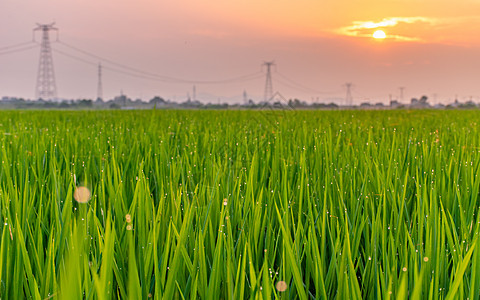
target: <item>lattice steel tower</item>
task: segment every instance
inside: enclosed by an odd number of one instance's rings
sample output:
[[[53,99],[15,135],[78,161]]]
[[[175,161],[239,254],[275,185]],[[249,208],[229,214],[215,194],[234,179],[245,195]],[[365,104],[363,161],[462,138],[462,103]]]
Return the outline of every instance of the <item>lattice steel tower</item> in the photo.
[[[103,95],[102,78],[102,67],[100,62],[98,65],[98,77],[97,94],[97,101],[102,101],[103,99]]]
[[[37,22],[38,27],[34,28],[34,32],[40,30],[42,31],[42,39],[40,53],[39,66],[37,76],[36,93],[36,98],[45,100],[50,99],[54,99],[57,97],[57,93],[54,70],[53,61],[50,42],[49,37],[49,31],[53,30],[58,31],[58,29],[54,27],[55,23],[47,24],[38,24]]]
[[[353,102],[353,98],[352,96],[351,89],[353,84],[349,82],[345,84],[346,89],[346,93],[345,104],[347,106],[352,106]]]
[[[271,73],[271,66],[276,64],[272,61],[270,62],[264,62],[264,64],[262,65],[266,66],[267,70],[266,76],[266,80],[264,96],[264,101],[269,101],[273,95],[273,89]]]
[[[401,103],[403,103],[404,97],[404,93],[405,87],[399,87],[400,93],[400,99],[399,99]]]

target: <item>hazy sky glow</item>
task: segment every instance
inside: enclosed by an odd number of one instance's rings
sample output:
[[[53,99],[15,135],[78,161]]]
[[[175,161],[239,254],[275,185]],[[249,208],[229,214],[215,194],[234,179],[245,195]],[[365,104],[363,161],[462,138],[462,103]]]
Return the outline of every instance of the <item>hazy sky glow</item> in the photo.
[[[197,99],[209,101],[240,101],[244,90],[256,101],[263,99],[265,76],[260,64],[274,59],[277,65],[273,73],[273,89],[288,98],[296,97],[307,101],[318,100],[324,102],[344,98],[345,92],[343,86],[347,81],[354,84],[353,94],[355,103],[366,101],[387,103],[390,93],[395,99],[399,94],[399,87],[405,87],[405,102],[412,97],[429,96],[443,102],[452,101],[457,94],[459,100],[480,100],[480,0],[407,0],[401,1],[379,0],[282,0],[202,0],[161,0],[93,0],[73,1],[1,0],[0,10],[0,95],[20,96],[33,99],[40,48],[5,54],[1,47],[31,41],[34,24],[56,22],[62,42],[98,56],[140,70],[168,77],[164,80],[152,80],[141,74],[104,62],[103,78],[104,98],[109,99],[123,91],[128,97],[147,100],[156,95],[179,101],[184,101],[196,81]],[[97,84],[96,65],[101,59],[85,55],[60,43],[54,43],[54,62],[59,96],[66,98],[95,98]],[[239,79],[221,83],[201,83],[207,81],[221,81],[245,75],[251,76],[244,81]],[[373,39],[372,34],[377,30],[384,30],[386,39]],[[183,81],[171,81],[171,76]]]

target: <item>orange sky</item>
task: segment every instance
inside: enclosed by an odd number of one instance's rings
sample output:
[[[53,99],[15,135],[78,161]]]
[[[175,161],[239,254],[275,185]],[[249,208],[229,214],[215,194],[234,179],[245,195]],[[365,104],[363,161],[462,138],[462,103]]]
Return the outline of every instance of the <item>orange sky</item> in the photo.
[[[480,0],[447,1],[443,0],[401,1],[377,0],[357,1],[335,0],[241,0],[232,1],[218,0],[138,0],[88,0],[78,1],[50,0],[41,2],[34,0],[1,0],[0,13],[0,95],[17,95],[29,98],[33,97],[38,63],[38,49],[12,54],[2,54],[2,47],[30,40],[31,32],[36,22],[46,23],[56,21],[62,41],[107,59],[151,73],[195,81],[214,81],[258,72],[258,78],[243,82],[231,82],[227,84],[196,84],[197,98],[212,101],[239,101],[244,90],[255,100],[261,100],[266,79],[260,74],[262,61],[275,60],[277,66],[273,74],[274,88],[289,98],[295,97],[309,101],[341,101],[345,94],[344,82],[354,82],[354,101],[388,102],[390,93],[394,99],[398,96],[400,85],[405,87],[405,101],[425,94],[440,101],[473,99],[480,102],[480,39]],[[96,98],[96,59],[54,44],[56,48],[92,63],[92,65],[55,52],[54,59],[59,96],[69,98]],[[193,83],[170,83],[139,78],[104,69],[103,81],[105,98],[111,98],[122,91],[132,98],[142,97],[146,100],[155,95],[183,101],[192,90]],[[388,38],[375,41],[371,36],[376,29],[384,30]]]

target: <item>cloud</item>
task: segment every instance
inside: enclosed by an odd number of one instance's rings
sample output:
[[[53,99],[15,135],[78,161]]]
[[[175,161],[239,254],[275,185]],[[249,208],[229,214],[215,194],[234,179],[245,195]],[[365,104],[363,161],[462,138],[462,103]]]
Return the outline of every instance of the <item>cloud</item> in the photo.
[[[417,36],[413,36],[409,34],[412,30],[413,27],[418,27],[419,25],[423,27],[432,27],[439,23],[437,19],[422,17],[393,17],[391,18],[385,18],[377,22],[373,21],[354,21],[352,25],[346,26],[336,30],[337,35],[338,34],[355,37],[372,37],[372,29],[383,29],[390,28],[391,30],[387,34],[387,38],[400,41],[422,41],[421,37]],[[404,29],[402,30],[394,30],[396,29]]]
[[[374,21],[353,21],[350,25],[339,28],[333,31],[334,34],[344,36],[366,38],[371,38],[374,30],[384,30],[389,41],[409,42],[435,43],[458,46],[480,46],[479,40],[475,38],[480,34],[480,16],[466,16],[437,18],[423,17],[418,16],[416,17],[392,17]]]

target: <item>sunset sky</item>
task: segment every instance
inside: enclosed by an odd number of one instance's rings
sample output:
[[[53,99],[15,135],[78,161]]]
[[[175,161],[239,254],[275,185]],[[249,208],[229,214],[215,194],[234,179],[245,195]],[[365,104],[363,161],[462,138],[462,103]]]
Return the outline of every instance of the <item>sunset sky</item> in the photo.
[[[297,98],[307,101],[329,102],[334,100],[340,103],[345,96],[345,82],[352,82],[354,102],[358,104],[365,101],[387,103],[390,95],[396,100],[399,96],[399,87],[405,87],[404,102],[408,102],[412,97],[428,96],[431,103],[453,101],[457,96],[460,101],[470,100],[480,101],[480,0],[404,0],[400,1],[380,0],[202,0],[88,0],[76,1],[54,0],[1,0],[0,8],[0,95],[34,98],[39,55],[39,48],[8,54],[7,46],[30,41],[36,23],[56,22],[61,43],[52,44],[59,98],[95,98],[97,87],[97,63],[103,58],[103,93],[106,100],[123,93],[130,97],[148,100],[156,95],[183,102],[195,84],[199,100],[228,102],[241,101],[243,90],[256,101],[263,100],[265,81],[265,68],[260,67],[264,61],[275,61],[276,67],[272,70],[273,89],[288,98]],[[383,39],[373,39],[373,32],[381,29],[387,36]],[[147,79],[146,73],[162,75],[158,80]],[[88,56],[69,46],[94,54],[99,57]],[[115,62],[131,68],[127,69],[110,62]],[[132,69],[145,71],[141,75]]]

